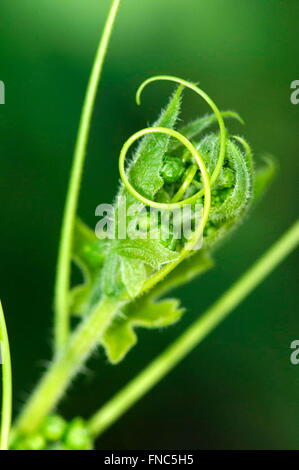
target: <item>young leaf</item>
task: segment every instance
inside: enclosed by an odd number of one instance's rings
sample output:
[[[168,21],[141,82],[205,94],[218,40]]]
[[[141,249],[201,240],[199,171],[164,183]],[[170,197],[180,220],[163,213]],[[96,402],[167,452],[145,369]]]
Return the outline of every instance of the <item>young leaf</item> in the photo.
[[[103,293],[108,296],[115,297],[119,294],[122,288],[122,279],[120,269],[120,258],[117,253],[111,250],[108,255],[103,267],[101,275],[101,288]]]
[[[151,297],[145,296],[124,308],[123,312],[114,319],[112,323],[105,332],[102,342],[109,360],[113,363],[117,363],[121,361],[127,353],[137,342],[137,337],[135,331],[135,327],[154,328],[159,328],[168,326],[177,322],[182,316],[184,309],[180,308],[179,302],[175,299],[168,299],[157,302],[153,301]]]
[[[110,362],[115,363],[120,362],[128,352],[137,342],[136,327],[154,328],[165,327],[178,321],[181,317],[184,311],[180,305],[178,300],[172,299],[159,300],[161,296],[173,289],[178,287],[188,282],[211,267],[213,263],[207,251],[201,250],[183,261],[173,272],[157,285],[148,293],[142,297],[127,305],[119,315],[114,318],[111,324],[105,333],[102,343],[104,347],[108,358]]]
[[[130,259],[125,257],[121,257],[121,265],[122,281],[128,293],[131,298],[135,298],[139,294],[146,279],[146,271],[145,267],[143,263],[136,259]]]
[[[75,225],[72,259],[81,271],[83,278],[83,283],[77,286],[70,291],[70,309],[73,314],[79,315],[86,311],[95,279],[98,277],[104,263],[106,248],[106,242],[103,240],[98,240],[93,232],[78,218]]]
[[[212,196],[212,206],[209,217],[209,222],[219,225],[223,221],[234,218],[242,213],[247,206],[251,197],[252,189],[252,179],[253,175],[250,157],[247,153],[243,153],[238,146],[233,140],[228,140],[226,150],[225,165],[222,169],[213,189]],[[219,138],[217,134],[210,134],[202,139],[197,146],[201,151],[209,172],[211,174],[215,167],[219,152]]]
[[[171,250],[166,247],[158,240],[152,240],[136,239],[134,240],[129,239],[125,240],[121,240],[116,247],[115,250],[119,255],[135,260],[142,261],[150,266],[155,269],[159,269],[162,265],[175,260],[179,255],[178,253]]]
[[[260,198],[264,193],[272,181],[274,177],[277,170],[277,163],[272,156],[266,156],[263,158],[264,164],[256,169],[254,177],[254,199]]]
[[[129,322],[123,321],[122,316],[117,316],[113,321],[112,325],[108,328],[104,335],[102,339],[102,344],[105,350],[108,360],[113,364],[120,362],[131,348],[137,343],[137,336]]]
[[[214,222],[230,219],[241,215],[248,203],[251,197],[252,187],[252,174],[248,168],[248,160],[235,143],[229,140],[227,143],[227,160],[235,176],[235,181],[231,190],[227,190],[227,195],[222,203],[211,210],[210,219]]]
[[[105,257],[105,253],[106,243],[102,240],[98,240],[93,231],[77,217],[76,221],[74,233],[73,248],[72,256],[75,262],[77,262],[82,269],[88,273],[98,270],[102,265]]]
[[[135,156],[129,168],[129,176],[130,182],[138,192],[149,199],[153,199],[155,195],[163,185],[163,180],[160,175],[160,171],[163,163],[163,157],[167,151],[169,143],[170,137],[164,134],[158,135],[147,135],[141,142],[138,148]],[[181,102],[182,87],[180,85],[173,95],[166,109],[162,112],[160,117],[154,124],[155,127],[159,126],[164,127],[173,128],[177,120],[179,114]]]
[[[204,249],[195,252],[194,254],[187,258],[181,263],[163,280],[157,285],[154,288],[151,292],[154,298],[159,298],[166,293],[185,284],[189,282],[213,267],[214,262],[209,252]]]

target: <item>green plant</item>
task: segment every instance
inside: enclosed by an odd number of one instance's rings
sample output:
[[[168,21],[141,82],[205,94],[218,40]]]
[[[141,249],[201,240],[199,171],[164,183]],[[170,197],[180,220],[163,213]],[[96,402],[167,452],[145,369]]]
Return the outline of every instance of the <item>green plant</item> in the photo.
[[[76,418],[67,424],[60,416],[51,414],[73,378],[96,347],[102,344],[111,363],[120,362],[137,341],[136,327],[154,328],[170,325],[180,319],[184,311],[177,299],[163,297],[173,288],[182,285],[211,267],[213,252],[223,239],[242,222],[253,202],[259,198],[266,188],[274,173],[274,161],[267,159],[262,166],[255,168],[250,147],[243,137],[229,135],[225,123],[226,119],[242,120],[235,112],[221,112],[210,97],[194,84],[172,76],[159,76],[148,79],[138,89],[136,98],[139,105],[142,92],[147,85],[158,80],[172,81],[176,87],[167,105],[154,125],[137,132],[126,141],[120,153],[119,169],[122,182],[113,207],[117,222],[113,226],[114,237],[107,237],[102,226],[97,232],[98,238],[77,216],[78,198],[94,102],[111,32],[121,0],[113,0],[98,50],[88,87],[80,123],[66,203],[59,252],[55,290],[55,312],[54,357],[52,363],[25,406],[11,434],[11,446],[15,449],[90,449],[94,438],[99,435],[163,377],[184,357],[299,243],[299,226],[298,222],[223,296],[160,356],[88,421]],[[176,129],[184,88],[189,88],[203,99],[214,112]],[[4,377],[2,447],[7,447],[11,410],[9,351],[4,319],[0,314],[4,358]],[[82,271],[84,281],[81,285],[71,286],[70,279],[72,259]],[[126,156],[132,145],[142,138],[129,165],[125,165]],[[190,209],[176,225],[173,216],[185,208]],[[72,314],[82,320],[73,332],[70,327]],[[118,216],[124,209],[128,215],[123,227]],[[165,233],[163,221],[164,216],[172,218]],[[181,230],[186,218],[189,225],[189,235]],[[215,123],[219,126],[219,132],[209,130]],[[140,235],[136,238],[131,236],[131,227]],[[157,224],[152,224],[152,217],[156,218]]]

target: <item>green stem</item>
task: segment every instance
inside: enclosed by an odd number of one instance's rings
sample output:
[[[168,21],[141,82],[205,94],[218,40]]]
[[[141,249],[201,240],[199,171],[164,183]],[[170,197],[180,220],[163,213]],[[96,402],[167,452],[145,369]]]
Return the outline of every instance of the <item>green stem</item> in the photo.
[[[109,42],[121,0],[112,0],[111,6],[100,41],[88,85],[81,116],[71,172],[65,206],[58,257],[55,287],[55,298],[54,302],[55,308],[54,344],[56,352],[60,350],[65,345],[69,335],[70,324],[68,298],[70,279],[72,242],[75,220],[76,215],[83,168],[94,105],[98,87]]]
[[[11,422],[12,410],[12,377],[11,362],[9,342],[7,331],[6,324],[1,302],[0,303],[0,337],[1,343],[0,355],[1,355],[3,364],[2,365],[2,409],[1,426],[0,441],[0,450],[8,450],[8,445]]]
[[[82,323],[73,334],[65,348],[56,358],[49,369],[44,376],[29,400],[17,422],[14,434],[28,434],[38,429],[46,415],[53,409],[65,391],[72,379],[78,372],[86,360],[95,348],[99,345],[103,332],[107,326],[113,314],[118,310],[119,302],[105,298],[86,319]]]
[[[89,428],[94,436],[99,436],[164,377],[218,325],[233,309],[237,307],[240,303],[299,243],[299,221],[297,221],[249,270],[196,321],[169,347],[135,378],[102,407],[89,421]]]

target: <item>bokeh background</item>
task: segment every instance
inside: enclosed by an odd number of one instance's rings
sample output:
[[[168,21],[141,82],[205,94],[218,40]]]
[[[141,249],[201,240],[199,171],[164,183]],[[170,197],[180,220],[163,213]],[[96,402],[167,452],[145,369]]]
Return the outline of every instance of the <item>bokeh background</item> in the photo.
[[[299,107],[290,103],[290,82],[299,78],[298,0],[184,0],[123,0],[101,83],[101,92],[96,106],[80,203],[80,214],[91,226],[95,225],[94,209],[99,203],[112,201],[118,185],[117,159],[121,145],[127,137],[153,120],[167,99],[171,86],[165,83],[153,85],[146,91],[142,108],[135,107],[134,94],[139,83],[151,74],[172,74],[196,81],[212,96],[221,108],[237,110],[247,122],[244,130],[234,124],[232,129],[245,134],[258,156],[266,151],[275,154],[280,164],[280,170],[270,190],[245,223],[216,254],[216,268],[177,292],[188,311],[181,323],[164,331],[140,331],[138,345],[120,366],[110,366],[101,350],[96,353],[58,408],[67,417],[88,416],[167,345],[229,286],[296,219],[298,186],[298,139]],[[53,283],[61,219],[75,136],[87,79],[98,39],[109,4],[109,0],[31,0],[21,1],[1,0],[0,79],[6,83],[6,104],[0,107],[1,203],[1,297],[5,307],[11,342],[14,372],[15,413],[19,410],[40,375],[48,364],[51,352]],[[98,440],[98,449],[297,449],[299,444],[299,366],[290,365],[290,342],[299,338],[298,257],[294,252],[241,306],[159,385]],[[198,98],[187,91],[184,107],[184,117],[191,118],[208,110]]]

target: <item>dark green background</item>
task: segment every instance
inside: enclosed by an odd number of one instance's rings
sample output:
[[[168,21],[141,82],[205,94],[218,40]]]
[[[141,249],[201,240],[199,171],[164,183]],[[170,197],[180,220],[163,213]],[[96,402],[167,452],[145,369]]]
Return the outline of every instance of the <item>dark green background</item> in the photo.
[[[131,134],[153,120],[166,100],[171,88],[169,84],[153,84],[146,92],[141,109],[134,105],[134,93],[139,83],[150,75],[167,73],[198,81],[222,109],[236,109],[247,122],[244,130],[234,124],[233,129],[246,135],[257,155],[266,151],[276,155],[280,163],[280,170],[270,190],[246,222],[216,254],[217,265],[211,272],[177,292],[189,310],[181,323],[165,331],[140,331],[138,345],[121,365],[113,367],[107,364],[103,351],[97,352],[59,408],[68,418],[80,414],[87,417],[123,384],[143,367],[224,291],[297,217],[299,106],[290,104],[290,82],[299,78],[298,0],[123,0],[105,68],[95,112],[80,204],[80,215],[94,227],[96,221],[94,211],[97,204],[112,201],[118,182],[117,159],[122,142]],[[52,293],[60,225],[75,136],[87,79],[99,35],[109,4],[108,0],[32,0],[20,1],[2,0],[0,35],[0,79],[6,83],[6,105],[0,107],[1,255],[1,296],[6,312],[11,342],[14,372],[15,412],[19,410],[50,358],[52,326]],[[298,295],[296,254],[292,254],[256,291],[173,372],[97,441],[99,448],[116,449],[200,448],[205,449],[295,449],[299,443],[299,368],[290,364],[290,341],[299,338]],[[198,98],[187,91],[183,115],[189,119],[208,110]]]

